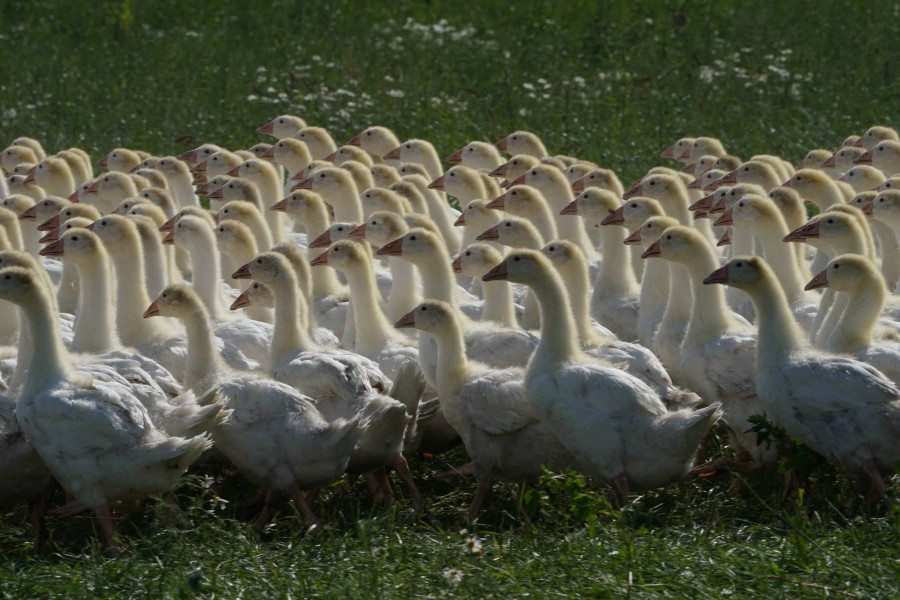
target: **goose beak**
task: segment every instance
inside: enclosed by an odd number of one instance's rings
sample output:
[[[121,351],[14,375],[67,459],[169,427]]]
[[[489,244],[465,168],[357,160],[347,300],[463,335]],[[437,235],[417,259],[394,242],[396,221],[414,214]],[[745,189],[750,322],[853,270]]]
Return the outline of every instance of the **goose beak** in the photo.
[[[232,279],[251,279],[250,267],[253,262],[249,262],[237,269],[231,276]]]
[[[347,145],[356,146],[361,146],[361,133],[354,136],[346,143]]]
[[[694,203],[689,206],[689,210],[694,211],[708,211],[711,207],[714,194],[710,194],[703,197]]]
[[[366,229],[367,223],[363,223],[349,232],[348,237],[351,238],[361,239],[365,239],[366,233]]]
[[[693,190],[699,190],[703,189],[702,180],[703,179],[699,177],[694,179],[691,183],[687,185],[687,188]]]
[[[714,271],[703,280],[704,285],[713,284],[728,284],[728,265],[726,265]]]
[[[477,236],[476,239],[478,241],[491,240],[495,240],[499,239],[499,229],[497,225],[486,230]]]
[[[30,207],[18,215],[18,219],[23,221],[28,220],[36,220],[37,214],[37,204]]]
[[[259,127],[254,130],[258,133],[265,134],[273,134],[274,128],[275,120],[273,120]]]
[[[97,179],[92,182],[88,188],[83,191],[83,195],[97,194],[99,190],[99,184],[101,180]]]
[[[696,167],[697,165],[697,161],[687,164],[678,170],[682,173],[695,174]]]
[[[854,163],[861,164],[871,164],[873,159],[874,148],[868,150],[863,154],[858,157],[854,160]]]
[[[874,214],[874,210],[875,202],[873,201],[864,205],[862,208],[863,213],[870,217]]]
[[[486,205],[486,208],[494,209],[499,210],[503,210],[505,206],[505,202],[506,194],[504,194],[492,200]]]
[[[398,146],[386,154],[382,158],[385,160],[401,160],[401,156],[402,146]]]
[[[783,238],[783,242],[804,242],[808,228],[810,228],[814,225],[816,225],[816,235],[818,235],[817,221],[813,223],[808,223],[792,231]]]
[[[109,155],[107,154],[95,163],[95,166],[99,168],[106,168],[108,167],[108,163]]]
[[[661,256],[661,249],[660,240],[657,240],[652,244],[642,253],[641,258],[646,259],[646,258],[657,257]]]
[[[196,162],[198,153],[197,150],[191,150],[183,153],[177,156],[178,159],[183,161],[189,164],[193,164]]]
[[[60,226],[60,217],[59,213],[58,213],[40,224],[37,228],[38,231],[49,231],[56,228]]]
[[[444,190],[444,175],[442,175],[428,184],[428,189],[435,189]]]
[[[836,155],[833,154],[828,158],[822,163],[821,162],[820,168],[836,168]]]
[[[382,247],[376,251],[376,255],[383,256],[402,256],[402,244],[403,238],[397,238]]]
[[[159,227],[159,231],[163,232],[172,230],[177,217],[177,214],[164,222],[164,224]]]
[[[585,186],[583,177],[576,180],[571,183],[571,190],[574,192],[582,192]]]
[[[624,239],[623,243],[626,245],[639,245],[641,242],[641,238],[640,227],[632,232]]]
[[[732,170],[717,181],[717,185],[733,184],[737,184],[736,174],[737,176],[737,170]]]
[[[504,177],[505,179],[508,163],[508,162],[499,166],[490,172],[489,175],[492,177]]]
[[[681,154],[676,157],[677,160],[682,161],[689,159],[690,155],[690,148],[686,148]]]
[[[454,222],[454,226],[463,226],[466,224],[465,219],[465,212],[461,213],[460,214]]]
[[[560,215],[578,215],[578,211],[577,200],[573,200],[573,201],[569,203],[560,211]]]
[[[158,299],[153,301],[143,314],[143,318],[148,318],[159,315]]]
[[[717,243],[717,247],[731,245],[731,241],[730,236],[731,231],[729,227],[724,233]]]
[[[448,162],[454,164],[458,164],[462,162],[462,149],[459,149],[450,155],[446,160]]]
[[[95,231],[97,223],[97,221],[95,221],[91,223],[85,228],[91,231]]]
[[[230,310],[236,310],[252,305],[249,296],[249,290],[248,290],[241,293],[233,302],[230,306]]]
[[[328,265],[328,255],[330,251],[326,250],[313,259],[310,263],[311,266],[315,266]]]
[[[677,142],[667,148],[661,152],[660,157],[664,158],[675,159],[675,152],[677,148]]]
[[[482,281],[508,280],[507,261],[505,260],[493,268],[482,277]]]
[[[260,153],[260,158],[266,159],[270,159],[274,160],[275,156],[275,145],[273,144],[267,148],[261,155]]]
[[[174,228],[167,232],[167,235],[163,238],[162,243],[164,245],[175,245],[174,236]]]
[[[804,290],[807,291],[824,287],[828,287],[827,269],[824,269],[816,275],[805,285]]]
[[[223,191],[224,186],[221,187],[209,193],[207,197],[212,200],[215,199],[223,199]]]
[[[64,256],[64,241],[59,239],[41,249],[39,253],[42,256]]]
[[[240,166],[237,166],[227,172],[226,174],[233,177],[238,177],[240,176],[239,171]]]
[[[452,261],[451,266],[454,273],[460,273],[461,271],[461,256],[458,256]]]
[[[527,185],[525,177],[527,177],[523,174],[521,175],[515,179],[509,182],[509,187],[511,187],[515,185]]]
[[[712,224],[715,226],[728,226],[733,225],[733,209],[729,208]]]
[[[695,211],[692,216],[693,220],[697,220],[709,218],[708,213],[704,211]]]
[[[601,221],[601,225],[624,225],[625,220],[624,217],[624,206],[620,206],[620,207],[605,216]]]
[[[58,240],[61,232],[61,227],[57,227],[47,232],[44,236],[39,239],[39,243],[44,244],[48,244],[54,242]]]
[[[76,189],[67,199],[71,202],[77,203],[79,200],[79,194],[80,190]]]
[[[26,174],[26,176],[23,182],[23,184],[35,183],[35,177],[36,167],[32,167]]]
[[[498,141],[495,145],[496,148],[501,151],[507,151],[508,147],[508,138],[504,137],[504,138]]]
[[[324,158],[323,160],[334,163],[337,153],[337,151],[335,151],[325,157]]]
[[[714,204],[709,208],[708,213],[712,214],[721,213],[726,210],[724,197],[721,198]]]
[[[642,180],[638,180],[630,185],[623,193],[623,199],[628,199],[637,196],[641,195],[643,190],[643,184]]]
[[[407,313],[400,318],[394,325],[395,328],[415,328],[415,309]]]
[[[307,177],[299,181],[300,182],[295,185],[291,188],[292,192],[294,190],[304,189],[311,190],[313,187],[313,177]]]
[[[284,198],[279,201],[270,207],[270,210],[275,211],[282,212],[286,212],[287,202],[288,198]]]
[[[329,229],[325,231],[314,240],[310,243],[308,247],[313,248],[325,248],[331,245],[332,241]]]

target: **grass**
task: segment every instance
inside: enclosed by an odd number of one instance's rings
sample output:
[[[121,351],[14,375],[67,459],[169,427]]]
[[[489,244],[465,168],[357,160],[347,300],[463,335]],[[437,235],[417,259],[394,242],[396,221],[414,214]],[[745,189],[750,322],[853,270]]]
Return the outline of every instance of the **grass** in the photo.
[[[900,30],[900,5],[894,2],[840,3],[763,3],[678,1],[616,2],[479,2],[453,8],[441,2],[221,2],[37,0],[26,4],[0,0],[0,145],[22,134],[37,137],[50,151],[78,145],[98,157],[117,145],[173,155],[207,140],[238,149],[260,141],[252,129],[280,113],[294,113],[329,129],[339,143],[371,124],[388,125],[402,138],[428,137],[445,156],[471,139],[495,140],[515,129],[534,129],[552,151],[585,157],[617,170],[627,183],[658,162],[658,151],[683,134],[720,136],[733,154],[775,153],[795,162],[812,147],[832,147],[876,122],[898,127],[899,62],[893,49]],[[25,506],[0,514],[0,594],[4,597],[356,597],[467,596],[792,597],[900,597],[900,514],[843,513],[851,494],[841,480],[826,472],[802,501],[780,503],[780,476],[771,472],[749,477],[738,492],[723,475],[644,494],[619,511],[575,477],[552,478],[522,496],[514,486],[502,486],[474,526],[463,517],[474,487],[470,480],[444,481],[435,475],[463,456],[412,465],[430,508],[422,520],[412,520],[405,502],[387,510],[371,507],[361,487],[323,510],[332,524],[313,539],[288,504],[262,537],[249,531],[255,508],[240,505],[253,494],[238,476],[188,477],[177,493],[183,521],[176,529],[159,525],[160,505],[152,503],[120,526],[131,556],[108,561],[96,545],[90,517],[51,521],[55,549],[45,557],[31,551]],[[469,534],[483,541],[481,556],[461,551]],[[462,579],[454,586],[443,573],[458,569]]]

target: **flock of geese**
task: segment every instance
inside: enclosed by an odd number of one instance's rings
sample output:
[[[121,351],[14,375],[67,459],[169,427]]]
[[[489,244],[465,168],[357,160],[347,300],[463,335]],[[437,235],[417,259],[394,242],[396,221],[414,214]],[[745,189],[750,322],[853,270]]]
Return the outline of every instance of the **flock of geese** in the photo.
[[[620,497],[719,469],[755,470],[776,464],[779,448],[758,440],[749,419],[760,414],[815,451],[875,497],[888,502],[885,480],[900,461],[900,241],[900,137],[883,125],[846,139],[836,151],[813,149],[795,166],[772,154],[738,159],[713,137],[681,138],[661,155],[683,167],[657,166],[626,189],[613,171],[570,156],[550,155],[535,134],[518,130],[494,144],[474,140],[448,157],[449,171],[426,139],[400,140],[388,127],[370,126],[339,148],[327,131],[286,114],[256,129],[276,140],[233,152],[208,142],[175,158],[116,147],[95,164],[76,147],[48,155],[36,140],[21,136],[0,152],[0,305],[0,503],[31,501],[37,541],[45,540],[44,505],[54,479],[67,493],[58,515],[94,511],[102,543],[116,550],[115,519],[148,497],[168,494],[196,461],[230,463],[267,494],[255,528],[267,524],[276,493],[287,493],[312,527],[320,524],[314,509],[318,490],[343,475],[363,476],[377,501],[393,500],[389,469],[404,481],[407,499],[418,511],[424,503],[405,457],[464,446],[471,462],[458,468],[479,482],[469,515],[477,515],[494,481],[532,481],[547,469],[575,469]],[[707,461],[696,458],[706,434],[720,420],[734,453]]]

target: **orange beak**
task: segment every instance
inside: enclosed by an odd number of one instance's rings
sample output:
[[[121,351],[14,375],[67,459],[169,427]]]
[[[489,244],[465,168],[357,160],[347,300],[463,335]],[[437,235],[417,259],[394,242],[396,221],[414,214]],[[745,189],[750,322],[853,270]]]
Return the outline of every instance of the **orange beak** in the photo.
[[[304,189],[311,190],[313,187],[313,177],[309,177],[302,179],[299,183],[292,187],[292,190]]]
[[[623,195],[623,199],[629,199],[629,198],[641,195],[643,191],[643,180],[638,180],[632,184],[624,191]]]
[[[873,201],[864,205],[862,208],[863,213],[871,217],[874,213],[874,208],[875,202]]]
[[[854,163],[861,164],[868,164],[872,163],[874,148],[868,150],[863,154],[858,157],[854,161]]]
[[[360,133],[351,138],[347,143],[347,145],[357,146],[361,146],[361,136],[362,134]]]
[[[710,207],[708,211],[710,214],[714,214],[723,212],[726,210],[725,203],[725,198],[723,197]]]
[[[684,166],[678,171],[680,172],[690,174],[695,174],[697,164],[697,160]]]
[[[807,291],[824,287],[828,287],[827,269],[820,272],[816,275],[805,285],[804,290]]]
[[[153,301],[143,314],[143,318],[148,318],[159,315],[158,299]]]
[[[710,284],[727,284],[728,280],[728,266],[727,265],[715,270],[703,280],[703,283],[707,285]]]
[[[231,279],[251,279],[250,268],[252,263],[246,263],[231,275]]]
[[[460,273],[461,271],[461,256],[458,256],[452,261],[451,266],[454,273]]]
[[[402,146],[398,146],[386,154],[382,158],[385,160],[401,160],[401,156]]]
[[[499,210],[503,210],[505,206],[505,202],[506,194],[504,194],[492,200],[486,205],[486,208],[494,209]]]
[[[164,245],[175,245],[174,236],[174,228],[167,232],[167,235],[163,238],[162,243]]]
[[[383,256],[402,256],[402,242],[403,238],[399,238],[390,242],[376,251],[376,255]]]
[[[224,186],[219,188],[208,194],[208,199],[214,200],[223,199],[223,192]]]
[[[712,224],[715,226],[728,226],[733,225],[733,208],[729,208]]]
[[[38,231],[49,231],[56,228],[60,226],[60,214],[58,213],[40,224],[37,228]]]
[[[350,238],[365,239],[366,231],[366,223],[364,223],[349,232],[348,237]]]
[[[678,161],[683,161],[690,158],[690,148],[686,148],[681,154],[676,157]]]
[[[395,328],[415,328],[415,309],[410,311],[401,317],[394,325]]]
[[[336,157],[337,151],[335,151],[325,157],[324,158],[323,160],[334,163]]]
[[[95,166],[101,168],[107,168],[108,166],[108,161],[109,155],[107,154],[95,163]]]
[[[332,242],[329,230],[326,230],[308,245],[311,248],[324,248],[330,246]]]
[[[737,170],[732,170],[724,176],[717,181],[717,185],[733,184],[737,184],[736,174],[737,176]]]
[[[584,178],[579,178],[571,183],[571,188],[573,192],[580,192],[584,190]]]
[[[30,207],[18,215],[18,220],[36,220],[37,214],[37,205],[35,204]]]
[[[506,151],[508,147],[508,139],[509,138],[505,137],[504,138],[497,142],[495,145],[496,148],[502,151]]]
[[[273,120],[259,127],[255,131],[258,133],[267,134],[271,134],[274,132],[274,128],[275,120]]]
[[[190,164],[196,163],[198,151],[194,149],[183,153],[177,156],[178,159]]]
[[[837,155],[833,154],[823,162],[820,166],[820,168],[836,168],[836,156]]]
[[[168,231],[172,230],[177,218],[177,214],[164,222],[164,224],[159,227],[159,231]]]
[[[457,218],[454,222],[454,226],[464,226],[466,222],[465,221],[465,214],[463,211]]]
[[[525,178],[525,174],[524,174],[509,182],[509,187],[511,187],[515,185],[527,185]]]
[[[578,211],[577,200],[574,200],[568,204],[560,211],[560,215],[577,215]]]
[[[661,250],[660,241],[658,240],[652,244],[642,253],[641,258],[659,257],[661,254]]]
[[[615,210],[604,217],[601,221],[601,225],[624,225],[624,205]]]
[[[623,242],[626,245],[639,245],[641,242],[641,238],[640,227],[632,232],[627,236]]]
[[[712,205],[714,194],[711,194],[703,197],[699,200],[689,206],[689,210],[694,211],[706,211],[710,209]]]
[[[288,198],[284,198],[279,201],[270,207],[270,210],[281,212],[286,212]]]
[[[235,167],[226,173],[227,175],[235,177],[239,177],[239,171],[240,165],[236,167]]]
[[[312,266],[328,265],[328,255],[330,251],[326,250],[313,259],[310,263],[311,267]]]
[[[678,143],[676,142],[664,150],[660,155],[663,158],[676,159],[676,155],[677,147]]]
[[[446,160],[448,162],[454,164],[458,164],[462,162],[462,149],[459,149],[450,155]]]
[[[508,162],[499,166],[490,172],[489,175],[493,177],[505,177],[507,169]]]
[[[260,158],[267,159],[275,159],[275,145],[273,144],[266,149],[260,156]]]
[[[92,182],[88,188],[83,191],[83,195],[95,194],[98,193],[100,180],[97,179]]]
[[[37,167],[32,167],[26,174],[23,184],[35,183],[35,175]]]
[[[482,277],[482,281],[506,280],[508,278],[507,261],[505,260],[493,268]]]
[[[499,229],[497,225],[486,230],[477,236],[476,239],[478,241],[491,240],[495,240],[499,239]]]
[[[719,247],[728,245],[732,244],[731,243],[730,235],[731,231],[729,227],[718,241],[716,245]]]
[[[442,175],[428,184],[428,189],[435,189],[444,190],[444,175]]]
[[[64,256],[64,240],[57,240],[41,249],[39,253],[42,256]]]
[[[47,232],[44,236],[39,239],[39,243],[44,244],[48,244],[55,241],[59,240],[61,232],[61,227],[57,227]]]
[[[230,306],[230,310],[236,310],[252,305],[249,296],[249,290],[248,290],[241,293],[233,302]]]

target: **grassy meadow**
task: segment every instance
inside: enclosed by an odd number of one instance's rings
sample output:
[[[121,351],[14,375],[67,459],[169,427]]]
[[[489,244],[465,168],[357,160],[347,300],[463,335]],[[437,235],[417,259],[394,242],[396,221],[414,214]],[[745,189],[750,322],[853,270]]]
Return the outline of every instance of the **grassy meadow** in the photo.
[[[570,2],[237,2],[0,0],[0,145],[22,134],[36,137],[51,151],[79,145],[97,158],[116,145],[173,155],[209,140],[236,149],[262,140],[253,130],[277,114],[292,113],[330,130],[338,144],[371,124],[387,125],[402,138],[429,138],[445,156],[472,139],[495,140],[518,128],[538,132],[551,152],[581,156],[617,170],[626,184],[657,163],[659,151],[684,134],[719,136],[732,154],[776,153],[794,162],[814,147],[832,148],[876,122],[898,127],[900,3],[879,1],[861,3],[692,1]],[[287,503],[264,535],[252,533],[253,491],[237,475],[219,470],[197,471],[177,491],[174,527],[172,510],[153,502],[119,526],[130,556],[110,561],[98,547],[90,516],[50,520],[52,551],[35,555],[25,506],[0,510],[0,598],[239,597],[564,597],[900,597],[900,510],[886,513],[855,503],[848,484],[821,466],[813,475],[811,491],[796,500],[781,502],[782,476],[774,471],[733,480],[725,473],[648,493],[618,510],[576,477],[550,477],[529,491],[499,485],[476,524],[464,517],[475,482],[437,476],[465,459],[460,453],[411,463],[428,507],[418,519],[404,500],[387,509],[372,506],[362,484],[318,507],[331,524],[313,537]],[[896,477],[890,492],[900,497]]]

